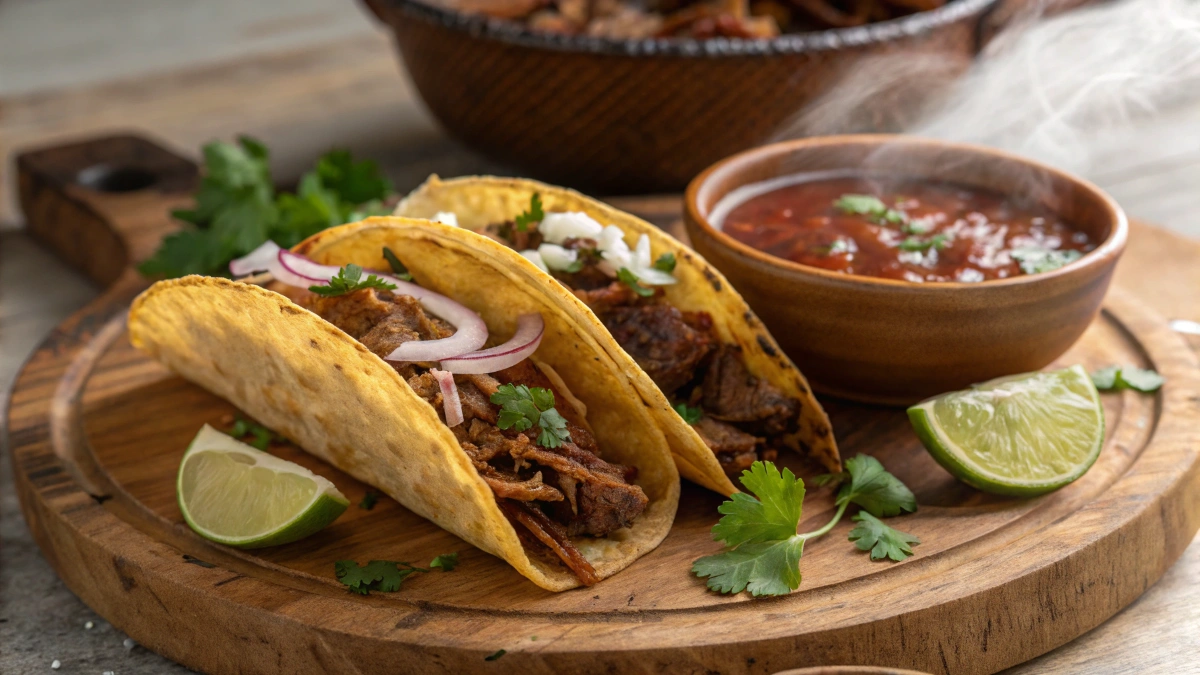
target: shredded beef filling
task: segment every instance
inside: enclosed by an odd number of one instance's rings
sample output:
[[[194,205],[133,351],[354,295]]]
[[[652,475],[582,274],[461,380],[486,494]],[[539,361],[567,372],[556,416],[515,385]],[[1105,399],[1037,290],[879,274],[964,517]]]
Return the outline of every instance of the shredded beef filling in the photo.
[[[649,503],[641,488],[631,483],[636,477],[636,468],[606,462],[599,457],[597,443],[580,415],[560,392],[555,391],[556,408],[566,420],[571,439],[552,449],[537,445],[538,429],[504,431],[496,425],[499,408],[489,399],[504,382],[556,390],[551,381],[529,360],[491,375],[456,375],[455,380],[465,421],[451,429],[529,550],[547,560],[560,560],[587,586],[597,582],[596,572],[571,542],[571,537],[585,535],[601,537],[631,524]],[[378,356],[384,357],[405,341],[446,338],[455,331],[451,325],[428,315],[414,298],[366,288],[344,296],[322,297],[311,294],[300,299],[307,307],[353,337]],[[444,419],[442,390],[429,369],[433,364],[389,362],[419,396],[431,404]]]

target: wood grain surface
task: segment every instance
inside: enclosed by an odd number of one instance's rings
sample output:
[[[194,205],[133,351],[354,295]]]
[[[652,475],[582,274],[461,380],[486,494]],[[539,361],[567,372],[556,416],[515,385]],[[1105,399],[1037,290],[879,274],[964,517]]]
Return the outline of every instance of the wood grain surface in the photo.
[[[932,463],[908,430],[902,411],[828,403],[846,453],[872,452],[915,489],[923,509],[896,524],[924,539],[914,559],[902,564],[870,563],[843,540],[847,524],[807,548],[801,592],[766,602],[712,595],[686,571],[691,559],[716,550],[706,531],[715,522],[717,498],[689,486],[674,530],[660,549],[593,590],[552,595],[539,591],[503,565],[386,501],[371,512],[354,510],[313,539],[251,555],[206,544],[183,526],[174,502],[172,477],[183,447],[203,421],[221,422],[234,412],[227,404],[172,376],[130,349],[121,334],[121,307],[142,282],[124,275],[104,297],[56,330],[23,371],[14,390],[9,420],[18,488],[31,529],[56,570],[82,598],[144,644],[179,661],[212,672],[296,672],[396,667],[395,663],[472,670],[499,647],[510,653],[488,666],[503,671],[619,668],[769,672],[798,665],[859,663],[947,672],[992,672],[1053,648],[1099,623],[1138,596],[1177,557],[1200,524],[1194,429],[1200,390],[1195,356],[1161,319],[1118,292],[1104,315],[1063,362],[1082,362],[1090,368],[1121,361],[1156,366],[1172,383],[1159,397],[1107,396],[1110,442],[1096,467],[1072,487],[1034,501],[991,498],[959,485]],[[462,549],[465,573],[416,579],[399,594],[362,599],[348,596],[331,577],[333,559],[433,555],[453,548]],[[366,488],[287,445],[273,449],[330,477],[354,500]],[[814,491],[805,519],[815,524],[829,515],[830,495]],[[133,221],[152,220],[151,200],[128,201]],[[269,645],[255,649],[229,649],[247,639]],[[217,566],[189,565],[185,553]]]

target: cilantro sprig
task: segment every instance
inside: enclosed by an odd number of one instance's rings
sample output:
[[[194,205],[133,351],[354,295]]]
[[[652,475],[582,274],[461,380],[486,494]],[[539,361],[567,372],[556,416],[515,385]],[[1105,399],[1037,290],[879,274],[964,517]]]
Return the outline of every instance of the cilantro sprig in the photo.
[[[313,170],[303,175],[294,194],[276,193],[269,167],[269,152],[261,142],[242,136],[234,144],[218,141],[203,146],[204,173],[191,208],[172,211],[172,216],[188,225],[185,229],[165,238],[153,256],[138,266],[144,276],[173,278],[191,274],[228,276],[228,261],[250,252],[269,239],[288,249],[316,232],[371,215],[388,213],[382,202],[392,194],[392,186],[373,161],[355,161],[347,150],[333,150],[320,158]]]
[[[457,564],[457,553],[437,555],[430,564],[430,568],[421,568],[404,561],[373,560],[362,566],[352,560],[342,560],[335,562],[335,575],[340,582],[347,586],[350,591],[367,596],[371,591],[388,592],[398,591],[405,579],[415,573],[429,573],[435,566],[445,572],[452,571]]]
[[[703,410],[699,407],[694,407],[681,402],[674,405],[674,409],[683,419],[688,425],[695,425],[700,421],[703,415]]]
[[[706,577],[708,588],[723,593],[737,593],[747,590],[754,596],[787,594],[799,587],[801,580],[799,564],[805,542],[827,534],[840,520],[851,503],[863,508],[854,518],[859,524],[848,535],[860,550],[870,550],[872,560],[887,558],[900,561],[912,554],[911,545],[919,542],[918,538],[890,527],[879,519],[917,510],[915,498],[905,485],[883,469],[882,465],[870,456],[860,455],[846,461],[846,472],[818,477],[817,484],[843,484],[836,498],[837,512],[826,525],[812,532],[797,534],[805,491],[803,481],[786,468],[782,472],[771,462],[756,462],[742,474],[741,483],[756,496],[737,492],[717,509],[724,516],[712,530],[714,539],[725,543],[725,552],[695,560],[692,570],[697,576]]]
[[[653,264],[653,267],[658,270],[668,273],[673,273],[677,263],[674,253],[670,252],[664,252],[657,258]]]
[[[618,270],[617,279],[631,288],[639,297],[651,297],[654,293],[654,289],[643,286],[640,282],[640,278],[626,267],[623,267]]]
[[[404,281],[412,281],[413,277],[404,264],[399,259],[391,249],[383,246],[382,251],[383,256],[388,263],[395,277]]]
[[[523,232],[527,230],[530,224],[539,223],[544,219],[545,215],[543,209],[543,205],[539,193],[536,192],[532,194],[530,202],[530,208],[517,216],[514,221],[515,226],[517,230]]]
[[[360,266],[350,263],[338,270],[338,274],[330,279],[328,285],[322,286],[310,286],[308,290],[324,297],[331,297],[343,295],[367,288],[375,288],[383,290],[395,290],[397,286],[371,273],[363,280],[363,270]]]
[[[555,408],[555,399],[553,391],[543,388],[509,383],[500,386],[490,397],[491,402],[501,407],[496,425],[501,429],[513,428],[520,432],[536,426],[540,427],[537,443],[545,448],[556,448],[571,440],[566,420]]]
[[[1118,391],[1126,389],[1131,389],[1145,393],[1151,393],[1160,389],[1165,382],[1164,378],[1154,370],[1144,369],[1126,365],[1127,366],[1111,366],[1091,373],[1091,377],[1098,390],[1105,391]]]
[[[271,442],[285,440],[283,437],[261,424],[239,417],[227,433],[232,437],[241,440],[248,436],[253,436],[247,443],[258,450],[265,451]]]
[[[903,224],[906,220],[906,216],[902,211],[888,207],[884,202],[877,197],[871,195],[855,194],[843,194],[833,203],[834,207],[844,213],[851,214],[865,215],[879,224]]]

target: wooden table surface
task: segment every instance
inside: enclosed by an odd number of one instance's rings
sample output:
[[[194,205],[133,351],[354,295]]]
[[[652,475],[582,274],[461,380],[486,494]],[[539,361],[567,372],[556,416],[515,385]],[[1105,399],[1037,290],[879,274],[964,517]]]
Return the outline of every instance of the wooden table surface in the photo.
[[[273,169],[280,180],[294,179],[319,153],[336,144],[381,161],[401,191],[410,188],[431,171],[446,175],[502,169],[449,141],[429,119],[401,73],[387,38],[350,0],[295,0],[286,6],[221,0],[197,4],[118,0],[101,5],[83,0],[6,0],[0,4],[0,382],[6,392],[23,359],[48,330],[97,292],[20,233],[21,221],[12,198],[12,152],[81,135],[131,129],[152,135],[190,157],[204,141],[250,132],[274,149]],[[187,671],[133,645],[64,589],[32,544],[12,492],[7,454],[0,462],[0,672],[37,672],[59,659],[65,672],[167,673]],[[1138,601],[1092,632],[1008,673],[1200,673],[1200,537],[1173,568]],[[1088,176],[1114,195],[1131,214],[1196,237],[1200,232],[1200,109],[1193,104],[1166,112],[1152,123],[1122,135],[1122,145],[1106,147],[1100,167]],[[1157,279],[1120,279],[1125,286],[1139,288],[1166,317],[1200,321],[1195,289],[1200,288],[1200,254],[1196,273]],[[1194,245],[1167,237],[1130,243],[1167,258]]]

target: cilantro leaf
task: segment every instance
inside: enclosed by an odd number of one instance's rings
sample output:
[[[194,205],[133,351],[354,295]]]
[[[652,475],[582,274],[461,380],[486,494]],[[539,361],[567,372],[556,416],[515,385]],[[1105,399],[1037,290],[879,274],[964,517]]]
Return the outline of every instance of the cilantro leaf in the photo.
[[[642,297],[649,297],[654,294],[654,290],[644,286],[639,283],[639,278],[625,266],[619,269],[617,276],[618,280],[626,284],[638,295]]]
[[[703,557],[693,562],[692,571],[698,576],[707,578],[707,588],[723,593],[737,593],[748,589],[753,596],[774,595],[784,595],[799,587],[801,580],[799,565],[805,539],[797,535],[783,540],[752,543],[716,555]]]
[[[387,247],[383,247],[382,252],[383,256],[387,261],[395,277],[405,281],[412,281],[413,277],[406,267],[398,258],[391,249]]]
[[[325,297],[331,297],[343,295],[367,288],[376,288],[384,290],[395,290],[397,286],[378,277],[373,274],[369,274],[366,279],[362,279],[363,270],[360,266],[353,264],[348,264],[339,270],[337,275],[331,278],[327,286],[310,286],[308,290]]]
[[[928,239],[921,239],[917,237],[909,237],[898,244],[898,249],[906,251],[925,251],[933,248],[937,250],[941,250],[945,248],[949,239],[948,235],[939,233]]]
[[[695,407],[689,406],[685,403],[677,403],[674,407],[675,411],[680,415],[687,424],[694,425],[700,421],[703,415],[703,410],[699,407]]]
[[[657,258],[653,264],[654,268],[667,273],[672,273],[677,265],[675,255],[671,252],[664,252]]]
[[[872,195],[856,194],[842,194],[834,203],[834,207],[848,214],[856,214],[874,216],[881,216],[888,210],[886,205],[878,198]]]
[[[1034,247],[1028,247],[1013,250],[1010,255],[1013,259],[1017,260],[1022,271],[1026,274],[1032,274],[1048,272],[1062,267],[1081,258],[1083,253],[1075,250],[1053,250]]]
[[[504,656],[508,652],[504,649],[501,649],[483,659],[486,661],[494,661]]]
[[[891,527],[867,511],[862,511],[851,518],[860,524],[850,531],[848,537],[860,551],[870,551],[870,559],[875,560],[886,558],[899,562],[914,554],[909,544],[920,544],[919,538]]]
[[[227,433],[234,438],[242,440],[248,435],[254,438],[246,443],[264,452],[271,442],[286,440],[265,426],[243,418],[238,418]]]
[[[531,195],[530,208],[517,216],[514,221],[516,229],[523,232],[527,230],[529,225],[533,223],[540,223],[545,217],[543,206],[539,193],[536,192]]]
[[[435,557],[431,562],[429,568],[439,568],[445,572],[451,572],[458,564],[458,552],[446,554],[441,554]]]
[[[1091,377],[1098,390],[1105,391],[1119,391],[1125,389],[1132,389],[1145,393],[1151,393],[1160,389],[1165,382],[1164,378],[1154,370],[1143,369],[1132,366],[1111,366],[1091,373]]]
[[[363,595],[368,595],[370,591],[396,592],[406,578],[415,572],[426,572],[430,570],[416,567],[406,562],[378,560],[373,560],[361,567],[355,561],[349,560],[340,560],[335,563],[335,574],[338,580],[345,585],[353,592]]]
[[[571,440],[567,422],[555,408],[555,398],[552,390],[509,383],[500,386],[490,398],[491,402],[501,407],[496,426],[502,429],[514,428],[518,431],[524,431],[536,425],[541,429],[536,442],[546,448],[556,448]]]
[[[315,172],[321,183],[332,191],[341,202],[360,204],[374,200],[384,200],[392,191],[392,184],[380,171],[377,164],[370,160],[354,161],[350,152],[346,150],[335,149],[322,156],[318,162]]]
[[[367,491],[358,505],[360,509],[367,510],[372,510],[377,503],[379,498],[378,494],[372,491]]]
[[[845,468],[850,480],[839,490],[836,501],[839,506],[846,503],[855,503],[877,517],[897,516],[901,511],[914,512],[917,508],[915,496],[901,481],[885,470],[880,462],[871,456],[861,454],[845,461]]]
[[[727,546],[736,547],[746,543],[785,539],[796,534],[801,515],[804,492],[803,481],[799,479],[788,469],[779,470],[773,463],[756,462],[742,474],[741,481],[746,488],[754,493],[757,498],[741,492],[735,493],[725,502],[718,507],[718,512],[725,515],[712,530],[714,540],[723,540]]]

